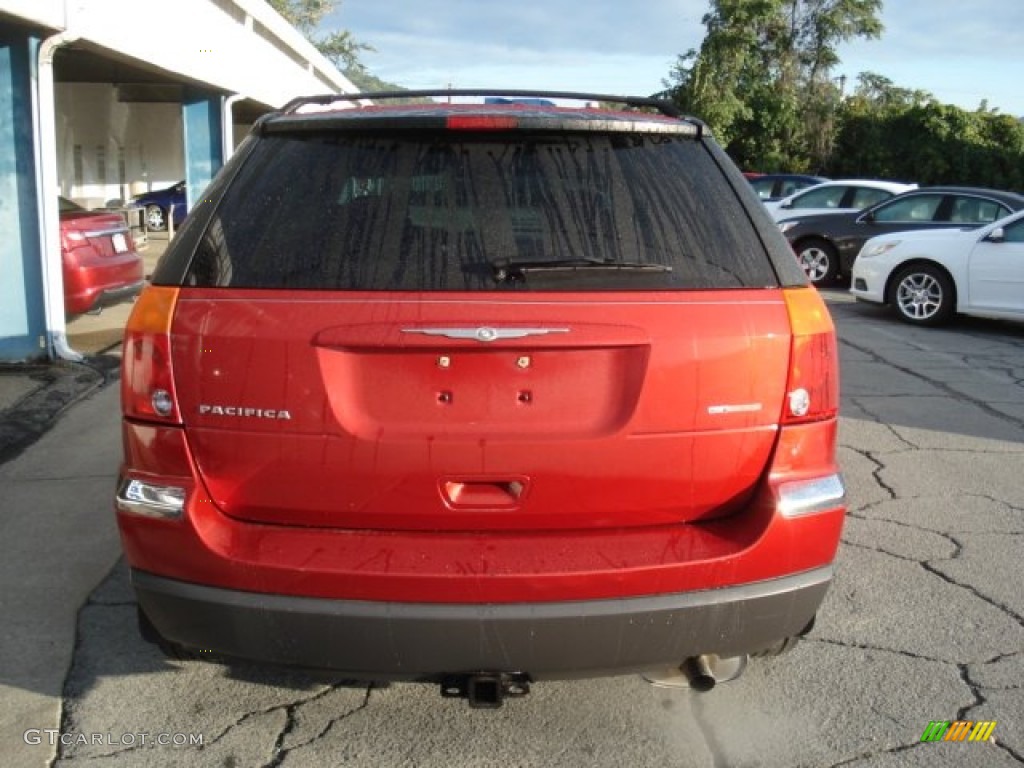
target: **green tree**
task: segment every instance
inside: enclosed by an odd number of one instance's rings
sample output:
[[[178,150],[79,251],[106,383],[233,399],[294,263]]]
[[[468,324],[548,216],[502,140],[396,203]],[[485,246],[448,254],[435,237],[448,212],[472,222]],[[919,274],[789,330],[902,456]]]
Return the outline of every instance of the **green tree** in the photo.
[[[356,41],[348,30],[337,30],[320,35],[319,26],[323,19],[337,7],[339,0],[268,0],[269,4],[284,18],[301,32],[317,49],[341,71],[346,74],[350,71],[365,73],[365,69],[359,58],[361,53],[374,50],[370,46]]]
[[[706,120],[719,140],[744,167],[765,169],[816,170],[827,164],[836,130],[836,114],[842,95],[831,74],[838,61],[837,46],[855,37],[877,38],[883,29],[878,16],[882,0],[712,0],[710,11],[702,18],[707,32],[699,50],[690,50],[678,59],[667,84],[681,108]]]
[[[914,181],[922,185],[961,184],[1016,190],[1024,190],[1024,125],[1018,120],[989,109],[984,101],[975,112],[939,103],[929,92],[899,87],[883,76],[872,73],[862,73],[852,96],[845,101],[840,112],[836,151],[825,173],[836,177],[865,176]]]
[[[866,176],[914,181],[922,185],[961,184],[1024,191],[1024,124],[1012,117],[981,109],[973,111],[920,98],[920,92],[907,92],[911,95],[907,101],[893,103],[887,98],[875,103],[865,99],[851,99],[844,105],[834,158],[826,173],[835,177]]]
[[[851,95],[844,100],[837,114],[837,125],[833,153],[823,173],[841,178],[847,177],[884,178],[907,181],[918,180],[919,173],[909,173],[906,152],[915,152],[913,137],[907,135],[906,121],[903,117],[908,110],[936,101],[928,92],[898,87],[889,79],[879,74],[867,72],[859,74]]]
[[[858,75],[858,81],[850,100],[854,103],[863,103],[869,107],[881,110],[901,109],[937,101],[928,91],[909,89],[898,87],[889,79],[879,74],[870,72],[863,72]]]
[[[319,24],[325,16],[333,11],[337,4],[337,0],[268,0],[269,5],[307,37],[311,38],[316,32]]]

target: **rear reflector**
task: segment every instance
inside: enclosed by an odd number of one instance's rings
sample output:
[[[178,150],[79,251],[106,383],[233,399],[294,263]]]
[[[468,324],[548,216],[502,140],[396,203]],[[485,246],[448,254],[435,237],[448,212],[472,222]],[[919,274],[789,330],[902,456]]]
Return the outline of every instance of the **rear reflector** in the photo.
[[[149,517],[168,519],[176,519],[181,517],[186,497],[186,489],[182,487],[151,484],[137,479],[124,478],[120,483],[116,495],[116,506],[119,511]]]
[[[828,476],[809,480],[781,483],[777,488],[779,512],[785,517],[795,517],[835,509],[843,505],[845,500],[845,487],[839,474],[833,474]]]
[[[514,117],[494,116],[453,115],[447,118],[446,127],[451,130],[477,130],[481,131],[494,130],[511,130],[518,127],[518,119]]]

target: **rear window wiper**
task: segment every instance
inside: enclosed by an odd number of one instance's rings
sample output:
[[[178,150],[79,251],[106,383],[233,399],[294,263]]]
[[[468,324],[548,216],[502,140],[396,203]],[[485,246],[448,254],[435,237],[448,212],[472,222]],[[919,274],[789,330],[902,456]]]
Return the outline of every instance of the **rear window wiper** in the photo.
[[[673,271],[671,266],[661,264],[582,258],[547,260],[524,260],[520,261],[504,258],[490,261],[494,280],[499,283],[523,280],[528,273],[586,271],[600,270],[604,271],[650,273],[665,273]]]

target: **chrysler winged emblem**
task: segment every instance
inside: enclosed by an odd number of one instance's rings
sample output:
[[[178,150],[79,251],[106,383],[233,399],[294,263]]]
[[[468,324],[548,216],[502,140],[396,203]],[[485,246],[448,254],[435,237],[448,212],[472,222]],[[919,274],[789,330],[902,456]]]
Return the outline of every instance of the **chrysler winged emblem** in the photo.
[[[517,339],[532,336],[538,336],[556,333],[568,333],[570,329],[564,328],[519,327],[507,328],[498,328],[487,326],[475,327],[406,328],[402,332],[444,337],[450,339],[473,340],[485,343],[506,339]]]

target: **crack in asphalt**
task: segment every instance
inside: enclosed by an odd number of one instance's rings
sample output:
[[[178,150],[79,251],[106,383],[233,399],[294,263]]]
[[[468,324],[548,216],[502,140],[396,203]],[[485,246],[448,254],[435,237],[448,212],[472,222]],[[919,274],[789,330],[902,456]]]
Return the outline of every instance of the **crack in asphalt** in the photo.
[[[923,561],[918,560],[912,557],[889,551],[881,547],[868,545],[853,541],[843,537],[841,540],[844,546],[857,548],[876,553],[886,555],[904,561],[916,564],[923,565]]]
[[[941,571],[933,563],[956,561],[962,555],[964,547],[962,542],[950,533],[930,529],[901,521],[880,518],[882,521],[919,531],[932,533],[950,542],[955,547],[950,557],[922,560],[892,552],[880,546],[870,546],[843,539],[843,544],[916,564],[947,583],[965,590],[1024,626],[1024,618],[1012,608],[985,594],[972,585],[961,582]],[[887,651],[911,658],[928,660],[956,667],[961,680],[974,698],[973,702],[962,707],[957,713],[956,720],[967,720],[971,711],[988,702],[980,686],[971,679],[968,664],[950,662],[900,650],[820,638],[808,638],[809,641],[870,650]],[[915,743],[892,749],[862,754],[849,760],[834,764],[831,768],[837,768],[881,755],[905,751],[919,745]],[[1019,762],[1024,763],[1024,757],[1010,746],[993,738],[994,745]],[[981,664],[986,665],[1020,654],[1016,653],[1001,654]],[[854,512],[847,512],[850,517],[866,521],[879,521]],[[1014,507],[991,497],[977,496],[1003,505],[1013,511],[1018,511]],[[867,509],[885,502],[875,502],[862,508]],[[879,480],[879,485],[887,490],[892,491]],[[1021,535],[1017,532],[1010,535]],[[992,533],[1007,533],[1001,531]]]
[[[266,764],[266,768],[277,768],[289,752],[314,742],[323,736],[337,723],[366,708],[373,685],[369,685],[362,703],[358,706],[331,721],[317,736],[297,746],[282,750],[281,746],[287,735],[293,731],[297,723],[295,713],[303,706],[324,697],[345,683],[327,685],[321,690],[307,697],[284,704],[278,704],[264,709],[247,712],[208,741],[204,740],[196,749],[201,752],[223,740],[231,731],[250,720],[284,710],[287,721],[278,736],[273,749],[275,754],[271,762]],[[149,747],[144,744],[137,744],[127,748],[81,758],[65,757],[60,759],[70,762],[77,760],[87,761],[115,757]],[[61,733],[66,732],[63,719],[61,723]],[[228,757],[228,765],[234,762]]]
[[[117,600],[105,601],[90,595],[79,609],[76,616],[74,645],[69,666],[63,680],[59,724],[59,733],[73,733],[77,731],[74,715],[68,705],[73,699],[68,690],[68,685],[82,644],[81,625],[81,613],[89,607],[105,608],[136,607],[138,602],[131,600]],[[322,690],[295,701],[245,713],[209,741],[205,740],[197,748],[198,753],[221,741],[234,729],[251,719],[270,714],[283,709],[286,714],[286,723],[273,747],[277,753],[283,741],[296,725],[294,715],[299,708],[327,695],[345,683],[324,685]],[[107,752],[83,756],[65,754],[64,742],[59,740],[57,752],[48,765],[52,768],[58,763],[85,762],[116,757],[151,747],[143,742]],[[267,768],[276,768],[288,752],[313,742],[325,735],[335,723],[365,708],[368,703],[371,684],[362,703],[349,712],[333,719],[317,736],[302,744],[285,750],[269,764]]]
[[[105,601],[95,598],[95,590],[86,599],[76,612],[73,646],[68,666],[61,684],[59,727],[60,734],[75,732],[75,719],[68,705],[73,699],[68,690],[69,685],[83,640],[81,630],[82,612],[91,607],[134,607],[138,604],[133,600],[126,601],[120,600]],[[65,755],[63,741],[58,740],[58,746],[55,754],[49,763],[50,768],[61,762],[71,762],[81,758]],[[109,757],[138,748],[137,746],[102,755],[91,756],[83,759],[97,759],[103,757]],[[100,586],[106,583],[117,564],[100,582]]]
[[[972,404],[988,415],[1024,428],[1024,420],[1012,416],[939,380],[933,379],[920,371],[885,358],[869,348],[841,338],[839,343],[860,352],[875,362],[890,367],[927,384],[956,401]],[[967,665],[898,649],[816,637],[804,640],[840,647],[891,653],[917,660],[923,660],[957,668],[961,680],[975,700],[958,711],[958,719],[964,719],[964,715],[987,701],[979,686],[971,679]],[[906,556],[885,549],[852,542],[844,538],[842,543],[916,564],[948,583],[963,589],[1022,624],[1022,618],[1014,610],[979,592],[975,587],[960,582],[935,568],[930,561]],[[842,444],[843,448],[852,451],[874,465],[871,475],[876,484],[890,499],[870,503],[847,513],[851,517],[867,521],[878,520],[857,513],[903,497],[880,476],[887,464],[873,452],[852,445]],[[874,423],[884,427],[901,444],[912,450],[922,450],[874,412],[873,408],[860,397],[849,397],[850,401]],[[839,768],[886,755],[903,753],[921,746],[920,741],[879,750],[872,750],[834,763],[830,768]],[[882,517],[881,520],[915,530],[939,535],[954,546],[951,557],[933,560],[939,562],[957,560],[963,552],[963,543],[950,533]],[[1024,763],[1024,759],[1009,746],[996,742],[999,747],[1018,761]],[[1019,387],[1024,381],[1008,369],[998,368]],[[984,497],[1013,511],[1018,511],[1003,500]],[[1017,654],[1002,654],[984,663],[989,664]],[[989,453],[985,451],[970,450],[959,453]],[[966,356],[961,360],[965,366],[970,366]],[[914,398],[920,395],[906,394],[901,397]],[[886,451],[891,454],[905,451]]]
[[[885,421],[872,412],[872,408],[857,397],[850,397],[849,400],[867,415],[871,418],[872,422],[884,428],[897,440],[905,445],[911,450],[920,450],[921,447],[912,442],[899,432],[895,428],[892,424]],[[856,450],[851,445],[850,450]],[[890,453],[896,453],[899,451],[890,451]]]
[[[829,768],[841,768],[862,761],[871,759],[881,755],[902,753],[921,746],[921,741],[909,744],[904,744],[882,750],[878,750],[862,753],[856,756],[832,764]]]
[[[974,702],[959,709],[956,716],[956,721],[967,721],[972,720],[969,712],[988,703],[988,699],[982,692],[982,687],[971,679],[968,664],[958,664],[957,666],[961,679],[975,698]],[[1024,763],[1024,757],[1011,747],[994,737],[990,737],[990,743],[1008,754],[1019,762]]]
[[[956,545],[960,544],[952,537],[952,533],[922,525],[905,521],[886,515],[878,517],[869,517],[863,513],[886,504],[895,499],[868,502],[855,508],[850,508],[846,511],[848,517],[869,522],[884,522],[922,532],[930,533],[949,538]],[[972,493],[963,493],[961,497],[967,499],[981,499],[1004,508],[1009,512],[1017,514],[1024,513],[1024,508],[1019,508],[1001,499],[984,494]],[[1022,530],[1018,531],[1009,531],[1000,529],[990,530],[971,527],[969,533],[973,535],[1000,535],[1017,536],[1024,535],[1024,520],[1021,520]],[[928,497],[903,496],[900,500],[923,499]]]
[[[959,709],[956,716],[957,721],[969,720],[968,713],[972,710],[987,703],[987,699],[981,692],[978,686],[970,677],[968,665],[960,663],[956,665],[962,682],[966,685],[974,697],[974,702]]]
[[[932,378],[911,367],[906,366],[881,356],[869,347],[859,345],[847,339],[840,339],[840,343],[867,356],[874,362],[886,365],[900,372],[933,386],[939,391],[951,397],[955,400],[970,403],[989,415],[1017,426],[1024,429],[1024,419],[1017,417],[993,407],[986,401],[969,395],[940,380]],[[933,352],[933,349],[921,348],[925,351]],[[920,397],[920,395],[906,395],[913,397]],[[886,398],[896,396],[887,394]]]
[[[273,750],[274,755],[271,761],[264,768],[278,768],[291,752],[307,747],[323,738],[339,723],[354,716],[368,708],[372,692],[376,684],[370,683],[366,687],[362,702],[346,712],[332,719],[314,736],[306,741],[291,747],[284,748],[283,743],[287,736],[294,731],[297,724],[295,716],[300,707],[315,700],[321,696],[314,697],[309,700],[289,705],[286,711],[287,717],[285,726],[278,735]],[[337,684],[329,687],[323,694],[324,695],[336,689],[342,684]]]
[[[1005,506],[1009,511],[1017,513],[1024,513],[1024,508],[1015,506],[1005,500],[983,494],[965,494],[969,497],[984,499],[998,505]]]
[[[957,712],[955,719],[959,721],[970,720],[970,711],[989,702],[982,690],[988,687],[978,684],[970,677],[969,664],[959,663],[902,650],[868,644],[814,637],[804,638],[805,642],[818,643],[840,647],[891,653],[909,658],[937,663],[956,668],[960,679],[974,700],[960,708]],[[838,768],[887,754],[901,753],[920,746],[922,742],[899,745],[888,749],[866,752],[833,764],[829,768]],[[992,743],[1019,762],[1024,763],[1024,757],[1011,747],[993,738]],[[1000,654],[980,664],[986,665],[1019,655],[1019,652]],[[877,714],[892,718],[874,710]],[[992,690],[1002,690],[1000,687]]]
[[[991,743],[996,747],[1000,749],[1009,755],[1019,763],[1024,764],[1024,755],[1008,745],[991,736]]]
[[[923,563],[931,560],[940,561],[958,559],[964,546],[951,533],[939,530],[935,530],[908,522],[886,518],[875,518],[864,515],[862,511],[887,502],[876,502],[853,511],[847,511],[847,517],[869,523],[885,523],[907,528],[920,533],[930,534],[948,541],[953,547],[953,554],[948,558],[932,558],[928,561],[890,551],[880,546],[874,547],[842,538],[843,543],[871,550],[915,563]]]
[[[850,641],[838,640],[822,637],[804,637],[801,642],[822,644],[852,649],[890,653],[912,659],[932,662],[955,667],[956,663],[948,660],[911,652],[906,650]]]
[[[75,615],[73,643],[68,665],[61,683],[61,691],[58,724],[60,734],[72,732],[74,727],[74,717],[69,706],[71,699],[68,689],[72,674],[83,640],[81,629],[81,615],[89,603],[88,599],[79,607]],[[48,764],[48,768],[53,768],[58,762],[64,760],[64,745],[63,740],[58,740],[57,749]],[[66,758],[70,760],[74,758]]]
[[[334,686],[328,686],[324,689],[301,701],[275,705],[262,710],[247,712],[225,728],[218,734],[208,741],[204,738],[203,743],[197,746],[197,752],[200,752],[224,739],[232,730],[251,719],[274,713],[279,710],[293,709],[323,696],[333,690]],[[124,748],[103,753],[84,756],[72,756],[57,755],[62,762],[90,761],[117,757],[143,749],[149,749],[150,745],[139,743]],[[62,717],[61,724],[61,733],[73,732],[73,728],[68,730]],[[73,725],[73,720],[69,719],[68,723]]]
[[[979,599],[1009,616],[1020,625],[1024,627],[1024,617],[1012,608],[981,592],[972,585],[961,582],[937,569],[932,563],[937,563],[953,561],[959,558],[963,550],[963,544],[951,534],[934,531],[930,531],[954,544],[956,548],[952,556],[945,558],[935,558],[931,560],[919,560],[913,557],[892,552],[880,546],[871,546],[846,539],[841,539],[844,545],[871,551],[901,560],[919,565],[928,572],[938,577],[949,584],[964,589]]]
[[[237,718],[235,722],[228,725],[208,742],[204,739],[203,743],[199,748],[200,752],[224,739],[231,731],[252,719],[283,711],[286,716],[286,722],[275,744],[275,748],[294,727],[294,712],[303,705],[324,697],[337,688],[338,684],[324,685],[322,689],[308,696],[286,703],[278,704],[261,709],[248,712]]]
[[[1018,651],[1001,654],[981,663],[981,667],[999,663],[1004,660],[1021,656],[1024,652]],[[1019,684],[997,685],[986,685],[978,684],[979,688],[997,691],[1007,691],[1024,689],[1024,684],[1018,683]]]
[[[876,466],[872,471],[871,475],[877,485],[888,494],[891,500],[895,500],[899,498],[895,489],[887,484],[881,477],[881,472],[885,470],[886,466],[884,462],[874,456],[874,452],[859,449],[848,446],[844,447],[861,456]]]
[[[932,573],[948,583],[966,590],[983,601],[996,608],[1015,620],[1020,625],[1024,628],[1024,617],[1009,606],[1003,604],[995,599],[984,594],[972,585],[963,583],[940,571],[927,561],[921,561],[921,566],[930,573]],[[946,560],[936,560],[936,562],[943,562]],[[958,558],[954,557],[947,560],[954,560]]]

